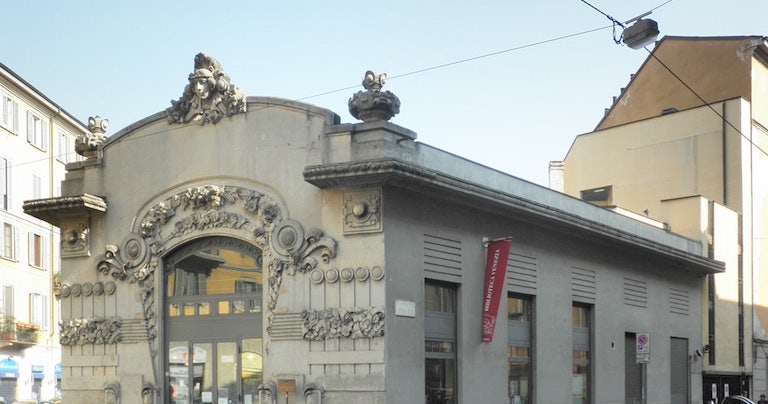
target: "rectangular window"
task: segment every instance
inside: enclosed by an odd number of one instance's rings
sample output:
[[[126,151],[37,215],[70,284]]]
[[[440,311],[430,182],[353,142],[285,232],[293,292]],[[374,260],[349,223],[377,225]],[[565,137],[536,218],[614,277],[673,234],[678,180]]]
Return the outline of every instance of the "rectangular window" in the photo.
[[[458,399],[457,388],[458,377],[457,370],[457,341],[456,320],[457,292],[455,287],[451,285],[427,282],[425,286],[424,306],[425,316],[425,391],[427,403],[456,403]]]
[[[510,295],[507,300],[508,354],[508,403],[528,404],[532,402],[532,393],[533,389],[531,373],[532,365],[532,336],[533,302],[531,297],[519,295]]]
[[[0,310],[2,310],[2,314],[7,315],[14,316],[14,306],[13,287],[9,285],[4,285],[0,291]]]
[[[0,99],[2,111],[2,117],[0,117],[0,125],[10,131],[14,134],[18,134],[18,103],[5,93],[0,94]]]
[[[32,174],[32,198],[34,199],[38,199],[42,198],[42,177],[36,174]]]
[[[32,293],[29,295],[30,301],[30,323],[36,325],[42,330],[48,330],[48,297],[45,295],[37,293]]]
[[[43,151],[47,151],[48,145],[48,126],[46,121],[30,111],[27,112],[27,141]]]
[[[11,168],[12,166],[10,160],[4,157],[0,156],[0,208],[4,210],[10,210],[11,206],[11,187],[12,183]]]
[[[586,404],[591,402],[590,394],[591,390],[591,334],[592,330],[591,311],[591,306],[579,304],[574,304],[572,308],[572,341],[573,349],[572,382],[572,403]]]
[[[15,230],[13,225],[9,223],[3,223],[3,236],[0,240],[0,252],[3,258],[14,260],[16,259],[15,248]]]
[[[33,233],[29,233],[29,265],[42,269],[47,269],[48,263],[47,238],[43,236]]]

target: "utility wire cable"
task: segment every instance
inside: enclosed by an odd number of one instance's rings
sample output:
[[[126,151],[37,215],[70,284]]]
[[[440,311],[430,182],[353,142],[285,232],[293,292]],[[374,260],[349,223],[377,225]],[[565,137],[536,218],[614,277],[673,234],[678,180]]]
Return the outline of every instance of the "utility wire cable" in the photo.
[[[510,48],[450,62],[416,70],[397,75],[388,76],[387,80],[397,79],[447,67],[482,59],[541,45],[575,37],[610,28],[610,25],[561,36]],[[285,106],[295,102],[303,101],[318,97],[359,88],[359,84],[340,88],[299,98],[292,99],[281,102],[263,106],[252,111],[256,111],[268,108]],[[137,140],[145,137],[175,131],[182,127],[172,127],[168,129],[156,131],[139,136],[132,137],[125,140]],[[32,164],[48,160],[48,157],[19,163],[14,163],[14,166],[19,166],[27,164]]]

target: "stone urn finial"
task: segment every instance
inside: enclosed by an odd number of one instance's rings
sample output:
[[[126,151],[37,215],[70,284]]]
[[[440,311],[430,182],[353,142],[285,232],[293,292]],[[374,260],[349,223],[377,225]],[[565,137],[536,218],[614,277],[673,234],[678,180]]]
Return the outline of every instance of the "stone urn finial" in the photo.
[[[395,115],[399,113],[400,101],[392,92],[388,91],[381,92],[381,89],[386,81],[386,74],[381,74],[377,75],[372,71],[368,70],[365,74],[362,84],[366,91],[360,91],[354,94],[349,100],[348,104],[350,113],[354,118],[362,120],[366,122],[381,120],[389,120]]]
[[[88,124],[88,128],[91,133],[80,134],[75,141],[75,151],[87,159],[92,159],[98,157],[99,150],[101,146],[107,138],[105,134],[109,124],[108,120],[100,117],[98,116],[89,117]]]

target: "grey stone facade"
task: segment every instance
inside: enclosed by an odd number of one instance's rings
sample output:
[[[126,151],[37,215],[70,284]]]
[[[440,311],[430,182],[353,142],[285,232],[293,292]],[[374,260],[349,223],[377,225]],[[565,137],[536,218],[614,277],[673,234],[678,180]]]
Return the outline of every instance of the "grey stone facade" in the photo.
[[[169,300],[170,258],[190,244],[209,239],[245,242],[258,258],[262,277],[258,319],[242,328],[261,338],[261,391],[264,401],[350,403],[423,402],[425,394],[424,280],[450,285],[458,291],[456,329],[458,371],[455,402],[507,402],[507,339],[503,303],[493,343],[481,343],[481,312],[485,262],[483,238],[513,237],[504,291],[529,296],[534,300],[532,400],[539,403],[571,401],[573,354],[571,312],[574,303],[582,303],[592,309],[590,395],[598,402],[623,402],[624,333],[649,332],[655,340],[648,371],[649,402],[670,402],[669,338],[686,338],[692,351],[701,345],[701,277],[722,270],[722,265],[701,257],[700,244],[468,161],[416,141],[416,133],[384,120],[343,125],[332,111],[277,98],[248,97],[241,106],[193,115],[181,106],[192,93],[186,93],[169,111],[152,115],[107,138],[84,162],[69,164],[61,198],[26,202],[25,211],[59,226],[68,236],[62,244],[62,385],[65,402],[166,403],[177,391],[169,387],[170,336]],[[230,334],[214,315],[198,323],[213,329],[205,344],[249,337]],[[700,362],[689,356],[691,394],[701,391]],[[229,393],[203,391],[201,402],[215,402]],[[229,396],[230,402],[257,402],[257,396]],[[230,84],[221,88],[232,100],[238,94]],[[234,359],[221,355],[222,364]]]

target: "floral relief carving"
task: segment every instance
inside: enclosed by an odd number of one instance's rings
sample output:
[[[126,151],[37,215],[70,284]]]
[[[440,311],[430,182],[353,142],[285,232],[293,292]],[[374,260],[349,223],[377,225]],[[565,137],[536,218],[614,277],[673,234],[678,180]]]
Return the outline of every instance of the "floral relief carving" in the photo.
[[[88,344],[110,344],[122,341],[122,319],[115,317],[111,318],[86,318],[74,319],[59,322],[60,342],[61,346],[68,346]]]
[[[378,337],[384,335],[384,320],[385,316],[384,309],[380,307],[373,307],[369,308],[349,308],[345,309],[335,308],[323,310],[303,310],[302,315],[304,322],[302,330],[304,339],[317,341],[333,338],[349,338],[353,339]]]

